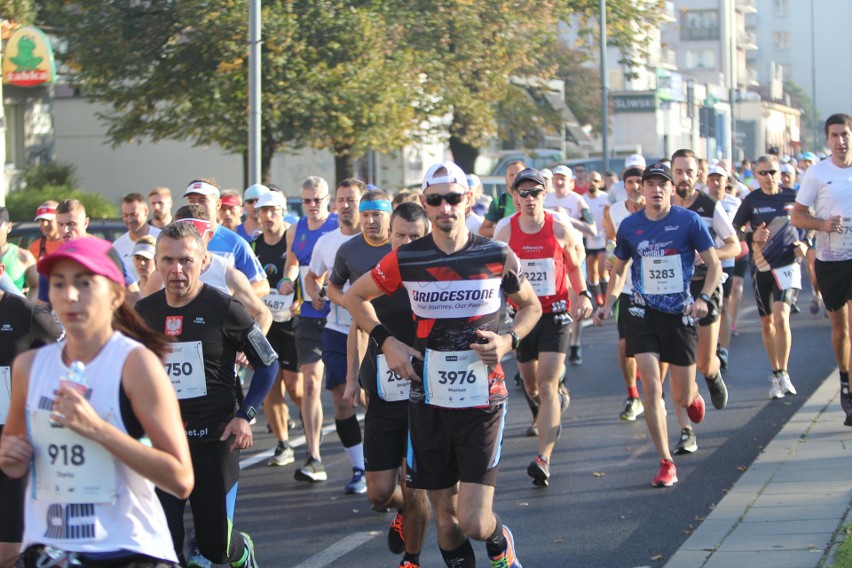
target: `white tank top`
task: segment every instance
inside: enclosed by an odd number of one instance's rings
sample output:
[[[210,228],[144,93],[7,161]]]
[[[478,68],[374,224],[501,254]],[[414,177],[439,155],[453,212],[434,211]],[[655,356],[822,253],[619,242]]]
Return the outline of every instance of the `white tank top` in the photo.
[[[51,411],[55,391],[69,370],[62,362],[63,343],[42,347],[36,354],[30,374],[26,405],[28,425],[35,454],[50,456],[32,464],[25,510],[24,547],[39,543],[69,551],[96,553],[124,550],[174,562],[177,561],[164,512],[155,492],[154,484],[109,454],[98,444],[87,439],[75,440],[66,437],[77,435],[59,426],[46,425],[52,430],[47,436],[40,434]],[[121,373],[128,355],[139,343],[115,332],[96,358],[87,365],[84,373],[88,384],[90,404],[98,414],[122,433],[127,433],[121,414],[119,400]],[[55,488],[42,483],[51,462],[57,464],[54,471],[58,481],[65,484],[62,497],[39,498],[39,491],[46,497]],[[90,490],[93,486],[115,489],[112,500],[99,498],[93,503],[80,502],[75,496]],[[75,473],[88,468],[97,456],[103,459],[96,475],[76,475],[81,479],[71,481]]]
[[[611,219],[613,223],[614,228],[617,233],[619,227],[623,220],[633,214],[627,209],[626,202],[623,200],[611,205],[609,210]],[[632,294],[632,277],[629,264],[626,269],[625,282],[622,290],[622,294]],[[611,238],[615,239],[615,235]]]
[[[200,279],[203,283],[220,290],[226,294],[231,295],[232,291],[228,288],[227,283],[226,271],[229,265],[226,259],[216,254],[210,254],[211,261],[206,270],[201,274]]]

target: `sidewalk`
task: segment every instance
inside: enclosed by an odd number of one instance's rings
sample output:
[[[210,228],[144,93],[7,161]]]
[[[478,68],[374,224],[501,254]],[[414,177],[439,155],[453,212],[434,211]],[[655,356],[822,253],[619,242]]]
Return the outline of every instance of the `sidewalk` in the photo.
[[[735,566],[753,568],[814,568],[828,566],[834,554],[835,545],[844,539],[839,529],[851,521],[850,502],[852,498],[852,428],[844,427],[839,401],[839,377],[836,369],[765,449],[729,492],[667,563],[665,568],[729,568]]]

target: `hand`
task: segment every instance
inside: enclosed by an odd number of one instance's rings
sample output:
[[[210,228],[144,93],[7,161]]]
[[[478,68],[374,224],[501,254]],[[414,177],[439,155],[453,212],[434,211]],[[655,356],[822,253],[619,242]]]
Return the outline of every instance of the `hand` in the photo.
[[[105,423],[85,398],[78,391],[62,382],[54,400],[51,416],[51,420],[87,438],[94,440]]]
[[[235,358],[235,362],[238,366],[246,368],[252,368],[247,358],[243,352],[237,352]]]
[[[484,364],[493,366],[499,363],[505,354],[511,351],[512,339],[508,334],[502,335],[489,331],[476,330],[476,333],[482,342],[477,342],[470,345],[471,349],[477,352],[481,360]]]
[[[3,435],[0,445],[0,466],[7,475],[12,478],[19,478],[23,476],[29,468],[34,452],[33,447],[26,436]]]
[[[598,308],[595,312],[593,321],[596,326],[602,326],[604,320],[611,318],[613,314],[613,309],[605,305]]]
[[[285,295],[293,294],[295,290],[294,284],[292,280],[282,280],[278,286],[278,290],[280,294]]]
[[[808,245],[801,241],[797,241],[794,245],[794,253],[797,258],[804,258],[806,255],[808,249]]]
[[[573,317],[577,321],[589,318],[593,312],[593,307],[590,299],[583,295],[579,297],[579,301],[575,308]]]
[[[766,228],[766,223],[764,222],[754,229],[753,236],[753,241],[759,244],[763,244],[767,242],[769,238],[769,232]]]
[[[311,303],[315,310],[319,311],[323,311],[326,305],[327,299],[323,298],[317,298],[312,298]]]
[[[843,217],[840,215],[836,215],[829,218],[827,222],[829,226],[826,232],[835,233],[842,233],[843,227]]]
[[[343,398],[344,401],[350,403],[354,408],[359,406],[361,389],[357,379],[352,380],[347,376]]]
[[[697,321],[707,316],[709,310],[706,302],[700,298],[697,298],[694,302],[686,311],[686,315],[691,317]]]
[[[234,436],[234,442],[228,450],[233,451],[236,449],[249,449],[253,444],[253,435],[249,422],[239,417],[234,417],[226,426],[222,436],[220,437],[220,441],[226,441],[229,437]]]
[[[423,358],[420,352],[391,336],[386,339],[381,346],[381,350],[385,357],[389,369],[396,373],[403,378],[422,382],[422,378],[416,374],[411,363],[411,357],[422,361]]]

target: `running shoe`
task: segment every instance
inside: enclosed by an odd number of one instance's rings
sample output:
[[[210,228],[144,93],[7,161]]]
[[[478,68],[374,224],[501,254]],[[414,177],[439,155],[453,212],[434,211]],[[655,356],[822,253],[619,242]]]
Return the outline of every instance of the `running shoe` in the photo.
[[[294,474],[294,480],[314,483],[328,480],[327,479],[327,474],[321,461],[317,460],[313,457],[309,457],[304,466],[296,470]]]
[[[582,364],[582,350],[580,346],[572,346],[570,349],[570,353],[568,359],[570,366],[578,366]]]
[[[524,388],[523,380],[519,372],[514,376],[514,380],[517,387]]]
[[[732,324],[731,327],[732,332],[732,336],[736,337],[740,335],[738,330],[737,329],[736,324]]]
[[[211,561],[204,557],[200,551],[197,542],[194,529],[190,529],[186,534],[187,544],[187,566],[190,568],[211,568],[212,564]]]
[[[638,398],[631,397],[626,400],[624,409],[620,415],[620,419],[624,421],[633,421],[644,412],[644,407],[642,401]]]
[[[696,424],[701,422],[705,415],[705,402],[702,396],[698,394],[695,400],[686,408],[687,414],[692,422]]]
[[[536,425],[534,421],[529,427],[526,432],[526,437],[536,437],[539,435],[539,431],[537,426]]]
[[[692,428],[682,428],[680,438],[675,451],[675,455],[681,455],[693,453],[698,449],[697,444],[697,438]]]
[[[498,556],[494,557],[489,556],[490,564],[491,568],[522,568],[520,561],[516,558],[513,536],[509,528],[504,525],[503,527],[503,531],[507,546],[507,549]]]
[[[720,362],[720,370],[726,370],[728,366],[729,360],[729,350],[724,348],[720,347],[717,350],[717,356]]]
[[[295,456],[294,449],[286,442],[279,442],[275,449],[272,457],[268,458],[267,463],[268,466],[283,466],[295,462]]]
[[[797,314],[801,312],[801,310],[798,305],[797,302],[795,302],[791,304],[791,313],[793,314]]]
[[[780,399],[785,397],[785,392],[782,383],[781,377],[774,373],[770,375],[771,387],[769,393],[770,399]]]
[[[255,558],[253,542],[249,535],[245,532],[241,532],[244,541],[246,553],[245,560],[240,564],[236,564],[236,566],[247,568],[259,568]],[[235,564],[231,565],[235,567]]]
[[[714,380],[704,376],[710,393],[712,403],[715,409],[720,410],[726,407],[728,399],[728,392],[722,376],[720,371]]]
[[[652,479],[652,487],[669,487],[678,482],[675,464],[671,461],[667,460],[661,460],[661,467],[659,473]]]
[[[797,391],[792,383],[789,375],[787,371],[783,371],[781,374],[781,385],[783,389],[785,394],[796,395]]]
[[[547,458],[542,455],[538,455],[529,465],[527,471],[528,475],[532,478],[533,485],[540,487],[547,487],[549,484],[549,466]]]
[[[841,407],[844,413],[848,414],[852,408],[852,394],[850,394],[850,389],[848,383],[841,383],[840,399]]]
[[[400,568],[421,568],[419,564],[416,564],[410,561],[401,561],[400,565]]]
[[[387,543],[390,552],[397,555],[405,553],[403,525],[403,514],[398,512],[397,513],[389,526]]]
[[[367,490],[364,470],[353,466],[353,476],[350,482],[345,485],[344,494],[364,494]]]
[[[852,427],[852,412],[848,413],[847,414],[844,423],[845,426]]]
[[[568,409],[570,402],[570,395],[568,389],[564,385],[560,383],[558,389],[560,408],[560,412],[563,416]]]

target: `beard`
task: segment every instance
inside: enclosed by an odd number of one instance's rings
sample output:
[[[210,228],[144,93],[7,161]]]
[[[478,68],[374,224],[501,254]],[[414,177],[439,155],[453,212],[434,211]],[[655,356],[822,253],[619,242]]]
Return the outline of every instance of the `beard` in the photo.
[[[678,196],[682,198],[686,198],[691,192],[692,188],[687,185],[680,185],[676,187],[676,192]]]

